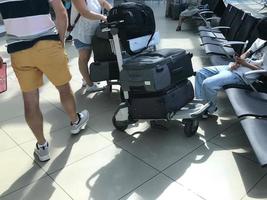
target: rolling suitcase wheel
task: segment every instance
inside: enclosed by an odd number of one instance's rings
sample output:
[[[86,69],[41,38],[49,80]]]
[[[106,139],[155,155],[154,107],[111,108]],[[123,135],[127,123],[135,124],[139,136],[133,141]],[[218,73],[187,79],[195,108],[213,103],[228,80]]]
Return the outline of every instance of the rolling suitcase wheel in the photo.
[[[128,120],[124,121],[117,121],[115,117],[115,114],[112,118],[112,122],[114,127],[118,130],[121,131],[125,131],[127,129],[128,125]]]
[[[118,130],[120,131],[124,131],[128,127],[129,123],[128,104],[124,102],[120,104],[113,116],[112,119],[113,126]]]
[[[199,125],[199,121],[198,120],[190,119],[183,119],[182,122],[184,125],[184,132],[187,137],[193,137],[191,136],[195,135]]]

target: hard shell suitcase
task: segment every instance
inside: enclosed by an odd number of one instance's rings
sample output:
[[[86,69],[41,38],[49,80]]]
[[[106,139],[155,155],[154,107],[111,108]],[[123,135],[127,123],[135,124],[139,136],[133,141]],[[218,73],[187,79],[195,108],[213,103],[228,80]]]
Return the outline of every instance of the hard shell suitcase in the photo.
[[[119,71],[117,61],[111,60],[113,61],[94,62],[90,64],[90,79],[94,82],[109,80],[118,80],[119,78]]]
[[[121,85],[123,90],[128,91],[132,90],[141,91],[154,92],[163,90],[183,80],[184,80],[193,75],[193,71],[192,64],[191,60],[192,54],[189,53],[182,49],[164,49],[155,51],[140,54],[128,60],[123,64],[123,68],[120,74],[120,79]]]
[[[130,116],[134,119],[164,119],[168,118],[168,114],[174,113],[184,106],[194,98],[194,92],[192,84],[189,80],[185,80],[174,86],[170,88],[161,92],[147,93],[143,93],[129,92],[129,110]]]

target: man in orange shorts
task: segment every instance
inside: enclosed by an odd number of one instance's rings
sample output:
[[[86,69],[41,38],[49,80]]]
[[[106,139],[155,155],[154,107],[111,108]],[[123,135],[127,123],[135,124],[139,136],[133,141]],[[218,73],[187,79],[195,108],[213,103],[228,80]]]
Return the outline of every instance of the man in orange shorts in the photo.
[[[36,137],[37,141],[35,153],[40,161],[46,161],[50,159],[49,152],[49,146],[43,134],[43,117],[39,105],[39,92],[38,88],[43,85],[43,73],[53,83],[59,92],[61,103],[71,122],[70,132],[77,135],[86,125],[89,119],[89,114],[87,110],[77,113],[73,94],[69,84],[71,77],[68,67],[68,58],[64,51],[65,34],[68,22],[66,10],[60,0],[40,0],[32,1],[10,0],[0,0],[0,11],[2,15],[7,35],[7,50],[11,57],[11,63],[20,85],[23,97],[24,103],[25,118],[27,123]],[[49,10],[49,3],[55,11],[56,18],[55,23],[51,20]],[[0,56],[0,66],[2,63],[2,59]]]

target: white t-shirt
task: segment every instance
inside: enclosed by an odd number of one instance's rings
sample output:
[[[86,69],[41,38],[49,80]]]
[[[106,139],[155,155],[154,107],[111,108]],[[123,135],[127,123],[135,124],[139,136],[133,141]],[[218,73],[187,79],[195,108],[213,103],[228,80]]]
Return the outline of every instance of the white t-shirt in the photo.
[[[256,50],[262,47],[266,41],[258,38],[255,41],[251,46],[248,51],[255,52],[253,55],[248,58],[246,58],[246,60],[248,63],[256,65],[266,70],[267,70],[267,46],[266,46],[258,51],[257,52]],[[251,69],[247,67],[241,66],[240,67],[233,71],[233,72],[238,74],[241,76],[245,73],[249,71],[251,71]],[[257,78],[256,74],[255,76],[255,80]]]
[[[91,44],[91,40],[93,35],[95,34],[96,28],[97,28],[99,24],[99,20],[91,20],[81,16],[75,26],[71,34],[74,39],[77,39],[86,44]],[[101,13],[101,6],[99,1],[97,0],[86,0],[88,10],[98,13]],[[71,16],[71,24],[73,24],[78,14],[78,12],[74,5],[73,7],[72,5]]]

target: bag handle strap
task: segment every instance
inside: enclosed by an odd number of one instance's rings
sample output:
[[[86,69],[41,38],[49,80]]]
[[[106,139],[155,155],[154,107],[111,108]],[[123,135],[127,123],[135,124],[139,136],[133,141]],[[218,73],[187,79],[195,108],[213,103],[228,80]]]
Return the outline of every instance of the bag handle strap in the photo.
[[[73,30],[78,21],[81,16],[79,12],[78,15],[76,17],[72,26],[72,30]],[[87,5],[87,1],[85,0],[85,4]]]
[[[252,55],[258,52],[263,49],[263,48],[267,46],[267,41],[265,41],[264,44],[262,44],[259,48],[254,51],[251,52],[251,56]]]

